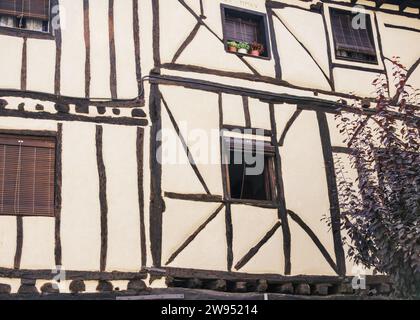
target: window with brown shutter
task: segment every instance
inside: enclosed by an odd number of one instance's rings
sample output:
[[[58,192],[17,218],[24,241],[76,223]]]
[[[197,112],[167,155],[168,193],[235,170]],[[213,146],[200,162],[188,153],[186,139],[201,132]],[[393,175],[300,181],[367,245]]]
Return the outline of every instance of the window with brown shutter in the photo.
[[[50,12],[50,0],[0,0],[0,26],[30,30],[35,31],[48,32],[49,28]]]
[[[226,49],[229,53],[228,47],[228,43],[233,41],[238,43],[243,42],[250,45],[255,44],[260,44],[261,48],[260,57],[266,58],[270,58],[270,48],[267,22],[265,14],[231,6],[222,4],[221,6],[222,14],[222,19],[224,39]],[[250,48],[249,53],[252,51]]]
[[[0,215],[37,216],[54,216],[54,197],[55,175],[55,139],[51,138],[24,136],[19,136],[4,134],[0,134]]]
[[[377,62],[377,58],[373,35],[372,27],[370,17],[368,14],[364,14],[364,16],[366,23],[366,28],[353,28],[352,22],[356,14],[359,15],[363,15],[362,13],[353,13],[349,11],[335,9],[331,9],[330,13],[336,57],[338,59],[348,60],[376,64]]]

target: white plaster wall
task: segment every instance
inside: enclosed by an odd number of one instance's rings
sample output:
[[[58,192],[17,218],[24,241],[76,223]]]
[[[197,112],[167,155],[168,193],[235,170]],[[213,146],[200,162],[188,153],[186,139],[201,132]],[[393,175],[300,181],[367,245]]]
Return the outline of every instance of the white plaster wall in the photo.
[[[21,261],[20,267],[23,269],[55,269],[54,248],[55,240],[55,219],[51,217],[23,217],[23,241]]]
[[[0,216],[0,267],[13,268],[16,249],[17,233],[17,226],[16,217],[12,216]]]
[[[286,204],[287,208],[295,212],[315,233],[332,257],[334,257],[333,238],[326,222],[321,219],[330,215],[327,183],[321,143],[316,115],[314,111],[303,111],[289,131],[284,146],[279,149],[282,159],[282,171],[284,183]],[[300,232],[295,228],[291,228],[292,256],[292,273],[330,274],[334,273],[327,263],[313,258],[319,256],[317,248],[308,243],[308,238],[305,233]]]
[[[49,40],[27,39],[27,89],[33,91],[54,93],[55,65],[55,60],[56,46],[54,41]]]
[[[200,225],[211,215],[212,215],[221,204],[183,201],[177,200],[165,199],[166,209],[163,219],[162,244],[162,264],[166,263],[169,258]],[[225,211],[223,208],[218,214],[176,258],[169,266],[174,267],[194,268],[212,270],[226,270],[227,266],[226,254]]]
[[[219,126],[218,95],[213,93],[199,92],[195,90],[176,87],[165,86],[161,86],[160,89],[164,98],[168,105],[177,123],[184,138],[185,138],[199,170],[203,177],[208,187],[213,194],[222,194],[222,180],[220,166],[220,153]],[[162,114],[167,113],[162,103]],[[166,125],[165,128],[172,128],[172,123],[170,126]],[[173,182],[179,183],[179,177]],[[191,176],[191,181],[196,176]]]
[[[249,108],[251,123],[252,128],[257,128],[271,130],[271,126],[269,108],[269,104],[262,102],[259,100],[251,98],[249,98]]]
[[[62,95],[83,97],[85,94],[85,59],[84,24],[83,1],[65,0],[60,0],[61,11],[64,11],[65,17],[65,25],[61,27],[62,39],[61,70],[61,91]],[[90,1],[91,11],[97,11],[95,9],[94,1]]]
[[[107,181],[108,219],[108,241],[107,270],[111,271],[115,270],[132,271],[139,270],[141,265],[140,228],[140,220],[137,179],[136,142],[136,127],[121,127],[108,125],[104,126],[103,137],[103,152]]]
[[[222,100],[223,122],[224,125],[236,125],[241,127],[245,127],[245,119],[243,105],[242,97],[238,95],[222,94]]]
[[[108,1],[98,0],[90,0],[89,21],[91,33],[90,35],[91,51],[90,50],[91,58],[91,92],[90,90],[91,97],[98,98],[109,98],[111,94],[110,89],[110,59],[109,36],[109,27],[108,23],[109,19],[108,10]]]
[[[63,265],[67,270],[98,270],[100,258],[100,216],[98,175],[95,140],[95,125],[80,123],[63,123],[62,176],[62,201],[61,224],[62,257]]]
[[[353,94],[357,95],[361,97],[374,97],[376,89],[372,83],[379,73],[355,70],[344,68],[339,68],[337,67],[333,69],[334,79],[336,91],[340,92]]]
[[[132,98],[137,96],[137,86],[136,73],[135,56],[133,34],[133,17],[132,0],[120,0],[114,2],[114,31],[116,55],[117,90],[119,98]]]
[[[0,35],[0,48],[7,48],[7,50],[0,50],[0,72],[2,76],[0,78],[0,87],[5,88],[16,89],[20,89],[21,69],[23,39],[15,37],[6,36]]]

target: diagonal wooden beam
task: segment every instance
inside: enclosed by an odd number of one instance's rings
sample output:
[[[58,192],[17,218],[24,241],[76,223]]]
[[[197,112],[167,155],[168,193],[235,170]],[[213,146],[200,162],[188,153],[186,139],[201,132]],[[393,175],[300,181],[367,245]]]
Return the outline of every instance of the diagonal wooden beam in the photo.
[[[297,109],[299,110],[296,110],[286,124],[279,141],[279,146],[283,146],[284,144],[284,142],[288,132],[294,123],[302,112],[302,109]]]
[[[184,138],[174,117],[170,110],[168,105],[165,100],[162,94],[160,94],[161,96],[162,101],[167,112],[171,122],[182,144],[187,156],[189,160],[189,162],[196,175],[203,187],[207,194],[211,194],[211,193],[208,187],[205,182],[203,177],[200,172],[193,158],[185,139]]]
[[[166,265],[167,265],[174,261],[175,258],[193,241],[198,235],[218,214],[223,208],[225,204],[222,204],[208,217],[204,223],[200,225],[196,231],[187,238],[184,242],[170,257],[166,263]]]
[[[297,214],[290,210],[287,210],[288,214],[307,234],[312,240],[318,248],[328,263],[338,275],[338,269],[336,264],[328,252],[314,232],[311,229]]]
[[[239,260],[237,264],[235,265],[235,269],[238,270],[240,269],[248,263],[258,252],[261,248],[274,234],[281,225],[281,221],[278,221],[266,234],[258,243],[247,252],[243,258]]]
[[[333,91],[333,85],[330,78],[329,78],[320,65],[309,50],[297,37],[290,29],[280,18],[273,10],[273,14],[286,29],[295,39],[300,45],[308,54],[322,73],[325,78],[327,82],[330,86]]]
[[[197,22],[193,29],[186,39],[184,41],[176,52],[172,60],[172,63],[175,63],[182,53],[192,41],[195,37],[199,30],[202,24],[199,22]]]

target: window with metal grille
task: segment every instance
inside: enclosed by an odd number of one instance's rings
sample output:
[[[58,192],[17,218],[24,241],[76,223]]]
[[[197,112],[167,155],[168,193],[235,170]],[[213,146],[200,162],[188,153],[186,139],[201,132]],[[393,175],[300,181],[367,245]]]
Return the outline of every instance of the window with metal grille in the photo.
[[[0,134],[0,215],[39,216],[54,216],[55,157],[55,139],[47,137],[17,136],[4,134]]]
[[[243,42],[248,44],[251,46],[248,52],[252,52],[251,44],[260,44],[260,57],[270,58],[270,49],[267,23],[265,14],[231,6],[222,4],[221,6],[222,12],[222,20],[225,46],[227,52],[228,43],[233,41],[239,43]]]
[[[0,0],[0,27],[6,27],[30,30],[34,31],[47,32],[49,31],[50,10],[50,0]]]
[[[330,12],[335,50],[336,58],[339,59],[355,61],[376,64],[377,62],[377,56],[374,41],[370,15],[364,13],[364,18],[366,22],[366,28],[363,28],[363,24],[358,28],[354,28],[352,22],[356,14],[360,15],[363,13],[353,13],[349,11],[335,9],[331,9]]]
[[[275,201],[276,197],[276,193],[274,167],[274,156],[275,158],[274,148],[269,142],[228,137],[224,137],[224,142],[225,170],[227,181],[227,197],[234,200],[248,200],[271,201]]]

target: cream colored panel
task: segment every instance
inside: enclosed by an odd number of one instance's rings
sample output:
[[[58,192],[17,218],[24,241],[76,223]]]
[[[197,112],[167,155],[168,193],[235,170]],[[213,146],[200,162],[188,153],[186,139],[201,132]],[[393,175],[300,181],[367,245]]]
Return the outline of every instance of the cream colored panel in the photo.
[[[188,237],[196,231],[199,226],[205,222],[220,205],[221,204],[176,200],[164,198],[166,209],[163,217],[162,258],[162,263],[166,263],[169,258],[185,241]],[[223,210],[218,214],[223,216]]]
[[[12,216],[0,216],[0,267],[13,268],[14,264],[14,260],[16,251],[17,231],[16,217]]]
[[[341,134],[339,128],[336,126],[340,123],[340,119],[336,120],[334,114],[326,114],[328,122],[330,134],[331,142],[331,146],[347,147],[347,144],[343,141],[347,138],[345,135]]]
[[[336,275],[336,274],[312,240],[307,234],[296,222],[289,218],[289,224],[291,235],[291,274],[294,275],[306,274],[313,275]],[[331,257],[335,262],[335,256],[330,252]]]
[[[334,75],[335,87],[337,92],[347,93],[351,93],[363,97],[370,97],[375,96],[375,88],[372,83],[378,74],[374,72],[370,72],[348,69],[338,68],[334,68],[333,71]]]
[[[393,28],[385,27],[384,24],[387,23],[399,26],[408,26],[414,28],[420,29],[420,23],[419,19],[407,18],[402,16],[377,12],[377,16],[383,49],[385,57],[392,59],[395,56],[399,56],[402,64],[409,69],[419,57],[419,49],[418,45],[420,41],[420,33]],[[393,71],[389,70],[389,74],[391,75]]]
[[[241,270],[242,272],[249,273],[255,273],[284,274],[284,270],[285,262],[284,257],[283,238],[281,226],[274,234],[267,243],[264,244],[258,252]]]
[[[95,126],[90,124],[78,123],[66,123],[63,125],[62,180],[62,198],[61,231],[63,266],[68,270],[98,270],[100,258],[100,216],[98,170],[97,165],[95,139]]]
[[[194,39],[183,52],[177,61],[179,64],[186,64],[226,71],[251,73],[251,70],[234,54],[227,53],[225,50],[224,44],[205,28],[201,27]]]
[[[0,35],[0,48],[7,48],[7,50],[0,50],[0,87],[5,88],[16,89],[20,89],[21,67],[22,55],[23,39],[16,37],[4,36]]]
[[[327,90],[331,89],[325,77],[306,51],[302,47],[284,26],[275,18],[273,18],[278,46],[282,71],[282,79],[297,85]]]
[[[160,18],[160,53],[162,62],[171,62],[178,49],[191,32],[198,21],[177,1],[170,4],[169,6],[165,0],[161,1],[160,10],[159,14]]]
[[[249,101],[249,107],[251,122],[251,126],[254,128],[259,128],[264,129],[271,130],[270,114],[269,109],[269,105],[256,99],[250,98]]]
[[[108,245],[107,268],[109,271],[116,270],[138,270],[141,265],[140,230],[140,218],[138,200],[137,169],[136,152],[136,128],[119,126],[104,126],[103,145],[104,161],[106,170],[107,180],[108,220]]]
[[[280,148],[280,153],[282,157],[282,174],[284,182],[285,192],[285,196],[287,208],[293,211],[300,216],[318,237],[331,255],[334,253],[333,244],[333,237],[326,222],[320,219],[330,216],[327,181],[318,124],[315,112],[311,111],[303,111],[293,126],[289,131],[287,139],[284,146]]]
[[[223,208],[219,213],[200,233],[178,256],[170,265],[172,267],[177,267],[212,270],[219,270],[226,271],[227,267],[227,249],[226,240],[225,211]]]
[[[35,122],[34,119],[29,119],[9,117],[2,117],[0,124],[0,129],[21,130],[40,130],[57,131],[57,123],[54,121],[37,119]]]
[[[188,145],[199,170],[205,181],[208,187],[213,194],[222,194],[222,181],[220,165],[220,149],[219,126],[218,95],[213,93],[167,86],[160,88],[163,95]]]
[[[266,209],[242,205],[232,205],[231,207],[233,231],[233,246],[234,258],[233,263],[234,267],[239,260],[243,258],[248,251],[257,244],[276,223],[278,220],[278,211],[275,209]],[[270,264],[271,259],[264,261],[259,261],[260,265],[261,266]],[[239,270],[242,271],[243,268]]]
[[[163,191],[181,193],[205,193],[205,190],[190,165],[189,160],[178,136],[167,114],[166,110],[162,110],[162,145],[161,149],[162,169],[162,187]],[[183,176],[183,180],[179,178]]]
[[[90,8],[89,12],[90,22],[91,38],[90,36],[91,48],[91,96],[95,98],[109,98],[111,94],[110,89],[110,59],[109,36],[109,28],[108,1],[98,0],[90,0]]]
[[[419,65],[411,75],[407,82],[408,85],[412,85],[414,89],[420,89],[420,68]],[[417,98],[417,103],[420,103],[420,97]]]
[[[27,39],[27,90],[52,93],[54,92],[55,66],[55,58],[56,46],[54,41],[48,40],[37,40]]]
[[[23,217],[23,240],[21,264],[21,269],[55,269],[55,260],[54,256],[55,240],[55,219],[51,217]]]
[[[275,105],[274,108],[274,112],[276,121],[277,131],[277,139],[279,140],[282,135],[287,123],[291,117],[297,109],[296,105],[284,104],[280,104],[282,105]],[[287,137],[286,135],[286,139],[288,139]]]
[[[302,10],[291,8],[287,8],[279,10],[275,10],[275,12],[291,31],[306,47],[327,75],[329,74],[328,48],[327,44],[322,16],[313,12],[309,12]],[[282,47],[282,41],[277,44]],[[275,16],[273,19],[278,20]]]
[[[243,127],[245,126],[245,120],[243,104],[242,96],[238,95],[222,94],[223,114],[223,125],[235,125]]]
[[[138,37],[141,38],[140,44],[141,60],[141,70],[151,70],[154,64],[153,57],[153,32],[148,32],[153,24],[152,2],[148,1],[139,1],[138,15],[139,17],[140,31]],[[149,92],[147,89],[145,92]],[[144,84],[147,86],[147,83]]]
[[[133,34],[133,19],[132,0],[121,0],[117,1],[114,1],[114,30],[115,38],[116,62],[118,98],[132,98],[137,96],[137,86],[136,73],[135,56]]]
[[[60,0],[60,4],[65,10],[65,24],[61,30],[62,35],[61,76],[61,94],[69,96],[79,96],[81,97],[85,95],[85,52],[83,12],[83,1],[65,0]],[[93,1],[91,1],[91,11],[95,10],[93,5]],[[96,29],[90,29],[91,32]]]

